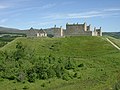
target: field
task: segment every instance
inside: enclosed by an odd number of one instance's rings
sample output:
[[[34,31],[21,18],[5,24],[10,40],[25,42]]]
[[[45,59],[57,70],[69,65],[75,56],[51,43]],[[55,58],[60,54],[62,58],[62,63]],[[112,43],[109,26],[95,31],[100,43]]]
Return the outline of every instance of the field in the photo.
[[[80,36],[82,37],[76,37],[54,38],[29,38],[23,37],[17,38],[0,49],[0,77],[1,75],[0,82],[0,90],[119,90],[120,88],[120,51],[119,51],[115,48],[103,37],[102,37]],[[42,64],[45,68],[42,67],[41,72],[35,71],[36,69],[35,67],[40,65]],[[110,38],[113,42],[120,46],[120,40],[112,38]],[[19,78],[19,72],[21,72],[29,76],[23,76],[26,78],[24,79]],[[34,76],[33,73],[28,75],[28,72],[34,67]],[[51,71],[50,70],[54,72],[52,72],[49,77],[48,71]],[[42,70],[45,70],[44,73],[41,74]],[[54,68],[50,69],[51,65],[52,67],[57,66]],[[41,76],[38,75],[40,74]]]
[[[13,40],[18,37],[24,37],[26,35],[22,34],[19,34],[15,33],[17,34],[9,33],[4,33],[0,32],[0,47],[2,47],[7,44],[7,43],[12,41]]]
[[[110,36],[115,38],[120,39],[120,32],[103,32],[103,36]]]

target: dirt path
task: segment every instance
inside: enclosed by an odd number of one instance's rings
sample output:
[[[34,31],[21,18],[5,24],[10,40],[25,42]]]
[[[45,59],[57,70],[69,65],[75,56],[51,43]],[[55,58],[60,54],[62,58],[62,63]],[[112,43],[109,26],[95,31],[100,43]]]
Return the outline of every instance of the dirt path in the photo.
[[[110,39],[106,38],[108,42],[110,42],[116,49],[120,50],[120,47],[119,47],[113,43]]]

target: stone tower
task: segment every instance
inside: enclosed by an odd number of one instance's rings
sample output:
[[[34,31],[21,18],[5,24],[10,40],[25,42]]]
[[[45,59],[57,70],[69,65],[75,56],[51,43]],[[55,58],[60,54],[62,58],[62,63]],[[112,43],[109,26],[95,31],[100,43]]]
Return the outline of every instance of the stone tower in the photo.
[[[84,31],[87,31],[87,26],[86,21],[83,25],[84,29]]]
[[[94,29],[92,37],[93,36],[102,36],[102,32],[101,27],[98,29],[97,30],[95,26]]]
[[[87,31],[91,31],[91,23],[88,27],[87,25]]]
[[[58,27],[56,27],[56,24],[54,28],[52,28],[54,33],[54,37],[62,37],[63,35],[63,31],[62,26]]]

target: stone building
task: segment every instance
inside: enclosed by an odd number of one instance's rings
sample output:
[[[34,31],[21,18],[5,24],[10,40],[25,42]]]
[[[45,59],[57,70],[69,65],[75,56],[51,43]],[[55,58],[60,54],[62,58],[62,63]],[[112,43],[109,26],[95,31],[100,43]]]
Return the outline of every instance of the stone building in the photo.
[[[102,36],[102,31],[100,26],[100,29],[98,29],[94,28],[94,32],[93,30],[92,32],[91,25],[89,25],[87,26],[86,22],[82,24],[77,24],[79,23],[75,24],[68,24],[67,22],[66,26],[66,30],[64,31],[64,35],[67,36]]]
[[[26,33],[27,35],[27,37],[35,37],[37,33],[38,30],[31,27]]]
[[[63,35],[63,31],[62,26],[60,27],[56,27],[56,24],[54,28],[52,28],[54,33],[54,37],[62,37]]]
[[[86,23],[82,24],[77,24],[79,23],[75,24],[68,24],[67,22],[66,27],[65,36],[92,36],[91,25],[87,26],[87,24]]]
[[[44,29],[40,29],[42,30],[30,28],[30,30],[28,30],[27,36],[30,37],[28,36],[35,37],[41,37],[45,36],[46,38],[46,36],[51,37],[56,37],[71,36],[102,36],[102,31],[100,26],[100,29],[96,29],[96,27],[95,27],[93,32],[91,26],[92,25],[88,25],[88,27],[86,22],[82,24],[77,24],[79,23],[75,24],[68,24],[67,22],[66,27],[66,29],[63,29],[61,25],[61,27],[56,27],[56,25],[52,28]]]
[[[47,33],[42,29],[40,29],[37,33],[37,37],[47,37]]]
[[[46,37],[47,35],[47,33],[42,29],[38,30],[40,29],[35,29],[31,27],[27,32],[27,37]]]
[[[61,27],[56,27],[56,24],[53,28],[45,29],[46,33],[47,31],[48,36],[57,37],[62,37],[63,35],[63,28]]]
[[[97,30],[95,26],[94,29],[92,37],[93,36],[102,36],[101,26],[99,29],[98,28]]]

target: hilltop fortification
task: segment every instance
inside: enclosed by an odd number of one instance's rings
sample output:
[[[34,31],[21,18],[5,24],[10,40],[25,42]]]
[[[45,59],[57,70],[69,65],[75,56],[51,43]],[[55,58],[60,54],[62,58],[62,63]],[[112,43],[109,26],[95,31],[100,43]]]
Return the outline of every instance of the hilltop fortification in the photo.
[[[82,24],[76,23],[78,24],[69,24],[67,23],[66,25],[66,29],[63,29],[61,25],[61,27],[56,27],[56,24],[53,28],[43,29],[39,29],[41,30],[30,28],[30,30],[28,30],[27,36],[30,36],[43,37],[49,36],[56,37],[71,36],[102,36],[102,32],[101,27],[98,29],[96,29],[96,26],[92,32],[92,30],[91,25],[88,25],[88,27],[86,22]]]

